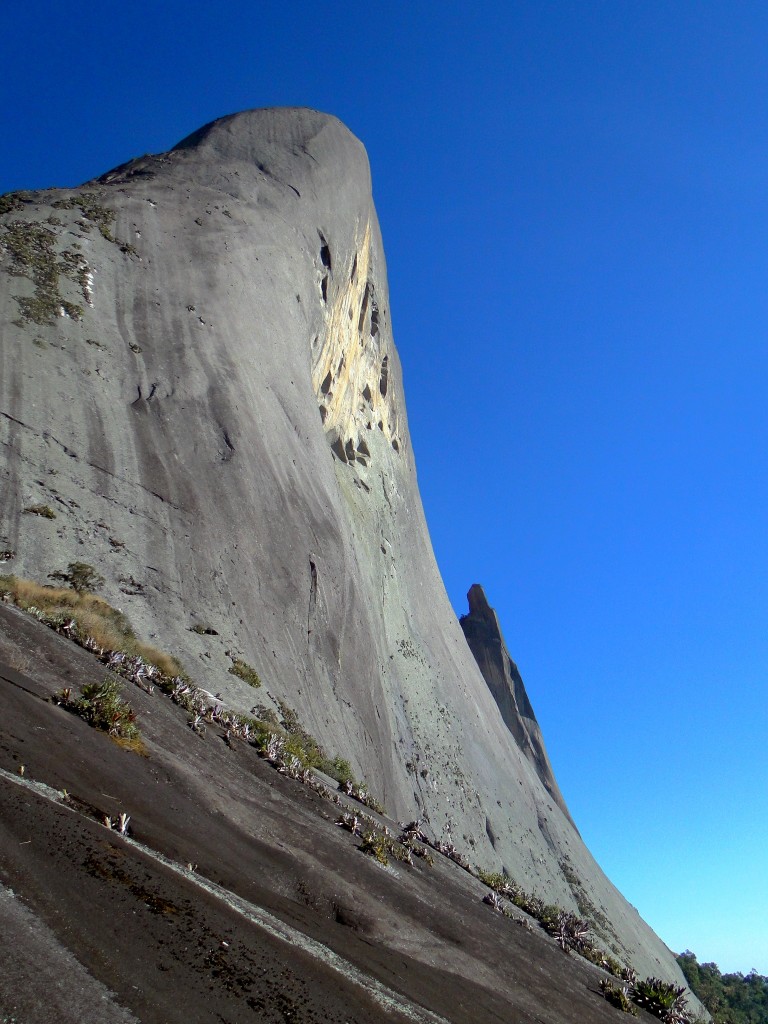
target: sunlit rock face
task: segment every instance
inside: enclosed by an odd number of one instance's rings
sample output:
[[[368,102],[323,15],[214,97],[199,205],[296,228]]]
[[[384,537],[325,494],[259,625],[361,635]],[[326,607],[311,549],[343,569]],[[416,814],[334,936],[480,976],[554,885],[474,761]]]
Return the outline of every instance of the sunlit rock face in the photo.
[[[329,246],[321,233],[321,274],[320,287],[326,311],[322,334],[313,352],[312,379],[324,426],[334,452],[342,462],[358,461],[365,466],[372,456],[367,436],[375,426],[398,452],[400,444],[397,409],[393,389],[389,387],[390,335],[380,329],[382,314],[376,296],[376,281],[371,248],[371,225],[369,220],[354,248],[351,265],[337,266],[335,275]]]
[[[530,891],[591,916],[603,942],[644,972],[680,978],[670,953],[600,871],[572,825],[552,776],[514,734],[477,665],[443,588],[423,516],[407,424],[399,361],[392,337],[385,264],[364,146],[335,118],[303,108],[244,112],[209,124],[164,155],[137,159],[81,187],[4,197],[0,206],[0,435],[2,446],[0,548],[14,553],[5,570],[43,580],[72,561],[87,561],[106,578],[104,593],[148,639],[177,655],[197,682],[241,710],[285,700],[330,753],[344,756],[395,818],[421,818],[431,836],[454,844],[474,865],[508,872]],[[235,656],[255,667],[264,685],[254,690],[228,671]],[[28,510],[47,506],[53,519]]]

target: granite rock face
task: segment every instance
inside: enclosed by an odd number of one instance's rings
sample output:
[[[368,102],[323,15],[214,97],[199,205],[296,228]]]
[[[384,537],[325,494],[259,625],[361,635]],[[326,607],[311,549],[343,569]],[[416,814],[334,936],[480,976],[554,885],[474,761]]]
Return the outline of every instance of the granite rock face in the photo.
[[[13,553],[4,570],[42,581],[74,560],[90,563],[105,577],[104,596],[128,615],[138,632],[178,656],[196,681],[240,710],[284,700],[330,753],[344,756],[396,819],[420,818],[434,838],[452,842],[473,864],[506,872],[548,900],[590,914],[604,942],[643,973],[681,978],[671,954],[601,872],[568,817],[521,683],[501,641],[494,685],[486,684],[445,593],[423,515],[409,439],[399,359],[393,343],[384,256],[364,147],[337,119],[308,109],[268,109],[234,115],[207,125],[166,154],[134,160],[78,188],[16,194],[0,199],[0,548]],[[227,671],[236,656],[256,668],[264,686],[256,691]],[[489,623],[477,605],[469,620]]]
[[[533,766],[544,787],[566,816],[572,821],[549,760],[541,732],[519,671],[508,651],[496,612],[489,604],[483,588],[475,583],[468,592],[469,613],[460,617],[460,624],[478,666],[498,706],[504,721],[516,742]]]

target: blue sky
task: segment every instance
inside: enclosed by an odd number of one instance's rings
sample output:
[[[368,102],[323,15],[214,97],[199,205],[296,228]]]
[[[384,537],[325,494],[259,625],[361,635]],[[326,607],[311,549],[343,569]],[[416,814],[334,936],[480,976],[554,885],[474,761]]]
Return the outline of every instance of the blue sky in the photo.
[[[610,877],[673,949],[689,948],[724,969],[768,973],[768,718],[765,681],[768,670],[768,437],[768,10],[763,3],[641,0],[558,2],[358,4],[141,2],[88,8],[61,0],[31,0],[4,13],[0,55],[0,190],[75,184],[138,154],[163,150],[214,117],[250,107],[303,104],[339,115],[368,147],[388,261],[393,317],[422,492],[438,561],[457,613],[472,582],[482,582],[522,671],[564,795],[587,843]]]

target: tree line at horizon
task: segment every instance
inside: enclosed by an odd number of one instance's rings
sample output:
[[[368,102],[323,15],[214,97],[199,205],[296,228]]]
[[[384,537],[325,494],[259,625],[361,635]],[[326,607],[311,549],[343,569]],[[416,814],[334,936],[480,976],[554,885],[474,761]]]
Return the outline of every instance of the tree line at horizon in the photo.
[[[722,974],[715,963],[699,963],[695,954],[688,950],[676,957],[691,989],[712,1016],[715,1024],[768,1024],[768,977],[758,974],[754,969],[744,976],[741,972]]]

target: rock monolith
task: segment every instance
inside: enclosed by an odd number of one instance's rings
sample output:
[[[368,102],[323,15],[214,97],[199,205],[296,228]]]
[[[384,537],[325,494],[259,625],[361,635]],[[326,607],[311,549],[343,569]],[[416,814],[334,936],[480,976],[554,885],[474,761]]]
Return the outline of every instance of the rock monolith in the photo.
[[[432,838],[453,844],[472,864],[511,875],[527,889],[589,917],[604,944],[642,973],[681,978],[671,953],[601,872],[569,818],[524,689],[485,600],[476,599],[463,633],[444,590],[423,514],[407,422],[400,363],[393,341],[385,262],[364,147],[336,118],[308,109],[265,109],[225,117],[206,126],[166,153],[133,160],[80,187],[10,194],[0,199],[0,546],[8,555],[5,571],[43,581],[79,560],[105,577],[103,593],[147,639],[177,655],[196,682],[240,710],[291,708],[328,752],[345,757],[391,814],[405,821],[418,818]],[[257,689],[230,672],[237,659],[256,670],[262,685]],[[480,632],[496,631],[494,659],[477,655]]]

